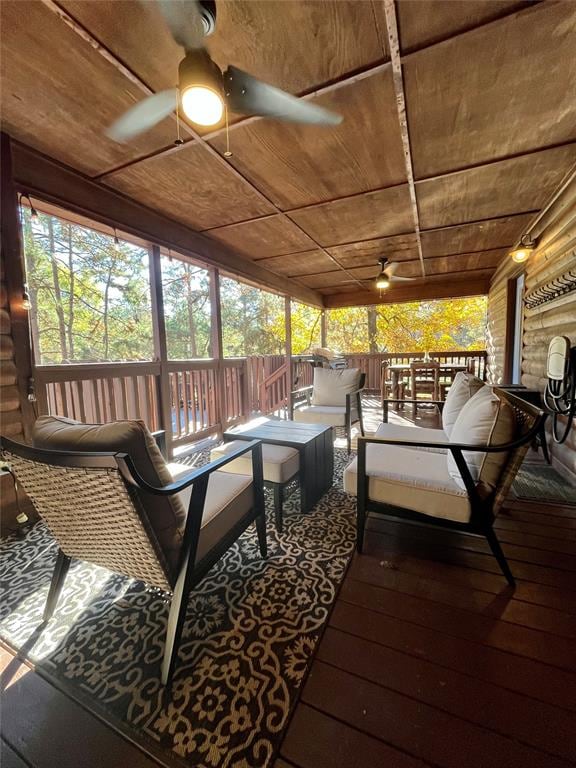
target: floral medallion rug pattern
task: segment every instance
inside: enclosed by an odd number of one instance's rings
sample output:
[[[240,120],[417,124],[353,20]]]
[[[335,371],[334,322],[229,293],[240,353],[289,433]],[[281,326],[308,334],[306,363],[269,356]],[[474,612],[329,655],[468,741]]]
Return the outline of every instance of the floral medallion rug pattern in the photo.
[[[21,649],[45,672],[106,717],[136,732],[188,766],[251,768],[269,765],[288,721],[308,665],[334,600],[354,547],[354,500],[342,491],[342,472],[349,459],[344,451],[336,450],[334,485],[311,512],[302,515],[298,490],[284,504],[284,533],[275,532],[271,502],[267,499],[269,557],[264,562],[259,555],[255,530],[250,527],[191,595],[171,696],[165,697],[158,678],[169,606],[165,595],[127,578],[77,561],[69,572],[56,612],[42,632],[38,631],[56,555],[56,545],[43,523],[38,523],[23,539],[7,538],[0,545],[0,575],[3,597],[0,613],[0,636],[14,647]]]

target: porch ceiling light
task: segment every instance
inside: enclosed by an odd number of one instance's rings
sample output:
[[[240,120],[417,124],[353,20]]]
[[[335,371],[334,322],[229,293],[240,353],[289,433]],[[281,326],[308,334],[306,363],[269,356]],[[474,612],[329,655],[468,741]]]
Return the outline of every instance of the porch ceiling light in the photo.
[[[388,278],[384,275],[380,276],[376,279],[376,288],[381,290],[382,289],[386,289],[390,287],[390,282]]]
[[[179,70],[180,98],[183,112],[190,121],[202,126],[212,126],[218,124],[222,119],[224,112],[224,103],[222,85],[222,75],[220,71],[204,50],[189,52],[180,64]]]
[[[534,250],[536,246],[536,241],[531,239],[528,235],[524,235],[521,239],[519,247],[512,250],[509,254],[515,263],[522,263],[526,261]]]

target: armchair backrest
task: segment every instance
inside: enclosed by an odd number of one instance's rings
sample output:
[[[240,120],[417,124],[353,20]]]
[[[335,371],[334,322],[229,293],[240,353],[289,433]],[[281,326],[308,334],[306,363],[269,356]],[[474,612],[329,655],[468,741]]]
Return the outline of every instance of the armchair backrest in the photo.
[[[334,369],[314,368],[314,374],[312,400],[312,405],[331,406],[346,406],[346,395],[357,391],[363,388],[365,381],[366,375],[359,370],[351,368],[335,370]]]
[[[152,486],[165,486],[172,482],[172,477],[151,433],[142,421],[134,420],[117,421],[105,424],[86,424],[57,416],[42,416],[35,423],[32,436],[35,448],[80,453],[104,452],[114,454],[119,453],[129,455],[142,479]],[[177,496],[167,498],[154,496],[141,490],[135,492],[140,508],[144,510],[171,570],[176,571],[181,550],[186,517],[186,512]]]
[[[513,409],[516,426],[515,439],[516,446],[509,451],[501,473],[495,493],[492,513],[497,514],[506,498],[531,443],[541,430],[547,416],[540,408],[514,395],[510,392],[495,387],[494,390],[500,398],[506,402]]]
[[[118,462],[124,456],[111,453],[77,453],[33,448],[0,437],[0,448],[3,458],[9,465],[17,480],[25,489],[37,511],[44,520],[65,555],[95,564],[166,590],[174,587],[174,577],[146,513],[133,489],[129,489],[120,472]]]

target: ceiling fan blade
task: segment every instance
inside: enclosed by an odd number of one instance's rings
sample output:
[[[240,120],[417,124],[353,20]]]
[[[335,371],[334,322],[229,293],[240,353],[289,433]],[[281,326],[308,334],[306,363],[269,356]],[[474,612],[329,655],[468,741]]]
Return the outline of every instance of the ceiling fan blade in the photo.
[[[176,43],[187,50],[194,50],[204,47],[205,30],[197,0],[157,0],[159,8]]]
[[[282,90],[258,80],[245,72],[233,66],[229,66],[224,75],[224,83],[228,106],[230,110],[239,113],[266,116],[285,121],[301,123],[324,125],[338,125],[343,119],[341,115],[330,111],[309,101],[296,97]]]
[[[109,137],[118,142],[123,142],[151,128],[177,108],[178,90],[174,88],[159,92],[139,102],[120,117],[106,132]]]
[[[393,282],[397,282],[412,281],[416,279],[417,278],[405,277],[391,275],[390,277],[390,281]]]
[[[398,262],[387,262],[384,268],[384,272],[389,276],[393,276],[397,270],[400,265]]]

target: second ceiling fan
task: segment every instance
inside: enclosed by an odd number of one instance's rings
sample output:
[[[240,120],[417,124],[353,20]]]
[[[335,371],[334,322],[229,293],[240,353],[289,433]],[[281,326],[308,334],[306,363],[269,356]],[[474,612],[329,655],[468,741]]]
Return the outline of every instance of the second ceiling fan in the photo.
[[[127,111],[107,131],[108,135],[117,141],[126,141],[151,128],[179,107],[191,122],[203,127],[216,126],[223,120],[226,110],[244,114],[265,116],[284,121],[322,125],[338,125],[342,120],[342,116],[261,81],[231,64],[223,73],[205,48],[205,38],[214,32],[216,21],[216,4],[214,0],[156,0],[174,41],[185,49],[185,56],[180,63],[178,87],[161,91],[146,98]]]
[[[390,262],[387,258],[383,257],[379,259],[380,271],[378,275],[375,279],[375,287],[380,290],[387,289],[394,283],[411,281],[415,279],[415,278],[397,276],[395,273],[401,263],[396,262]]]

